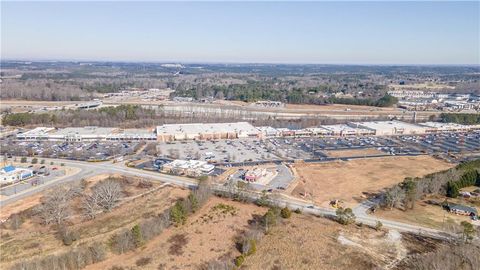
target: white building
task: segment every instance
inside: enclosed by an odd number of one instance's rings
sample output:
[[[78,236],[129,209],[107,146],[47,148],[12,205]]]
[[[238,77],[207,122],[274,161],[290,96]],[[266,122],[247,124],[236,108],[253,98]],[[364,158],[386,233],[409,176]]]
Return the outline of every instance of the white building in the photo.
[[[205,123],[183,124],[171,124],[159,126],[156,127],[157,139],[160,141],[187,140],[201,140],[224,139],[249,138],[258,138],[262,137],[262,132],[247,122],[237,122],[233,123]]]
[[[69,142],[92,141],[104,141],[106,140],[123,141],[156,140],[156,135],[152,130],[144,129],[125,129],[88,126],[90,127],[72,127],[60,129],[42,127],[38,127],[32,130],[22,133],[17,134],[17,140],[38,141],[64,141]]]
[[[215,166],[204,161],[196,160],[179,160],[177,159],[163,165],[162,170],[164,172],[179,175],[197,176],[206,175],[210,174],[215,168]]]
[[[351,126],[343,124],[338,124],[336,125],[326,125],[320,126],[324,129],[328,131],[329,135],[336,136],[348,136],[367,135],[373,135],[374,133],[372,130],[368,129]]]
[[[424,122],[426,123],[421,123],[422,126],[426,127],[426,133],[430,133],[451,132],[467,132],[467,131],[479,129],[480,125],[463,125],[455,123],[451,123],[431,122]]]
[[[29,178],[33,176],[33,171],[29,169],[23,168],[18,168],[11,165],[4,167],[0,169],[0,183],[11,183],[23,180]]]
[[[414,124],[398,121],[374,121],[370,122],[350,122],[349,125],[355,127],[357,127],[374,131],[373,135],[390,135],[413,134],[422,134],[426,133],[426,127]]]
[[[281,136],[281,131],[275,128],[268,126],[262,126],[257,128],[262,134],[262,136],[267,138],[272,137],[277,137]]]
[[[54,131],[55,129],[56,128],[44,127],[38,127],[31,130],[21,133],[16,134],[17,139],[22,140],[48,140],[50,132]]]

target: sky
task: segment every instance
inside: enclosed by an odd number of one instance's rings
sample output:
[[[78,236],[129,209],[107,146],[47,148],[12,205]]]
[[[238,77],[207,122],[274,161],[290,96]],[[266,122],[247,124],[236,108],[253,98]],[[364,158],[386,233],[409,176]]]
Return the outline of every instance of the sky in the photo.
[[[357,64],[440,64],[445,65],[480,64],[480,2],[392,2],[168,2],[15,2],[1,1],[1,60],[49,60],[179,62],[284,63]]]

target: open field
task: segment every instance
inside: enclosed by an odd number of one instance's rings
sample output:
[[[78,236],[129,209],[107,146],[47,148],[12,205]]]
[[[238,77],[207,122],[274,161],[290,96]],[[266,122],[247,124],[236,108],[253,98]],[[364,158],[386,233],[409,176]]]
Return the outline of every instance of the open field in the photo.
[[[257,246],[257,253],[246,258],[245,269],[314,269],[318,270],[325,269],[388,269],[393,267],[404,258],[407,254],[427,252],[432,250],[440,243],[430,239],[417,239],[393,231],[389,232],[379,231],[366,227],[350,226],[343,226],[330,220],[309,216],[293,215],[292,218],[273,228],[260,242]]]
[[[329,157],[340,158],[345,157],[349,157],[364,156],[381,155],[386,153],[375,148],[365,148],[363,149],[356,149],[340,150],[322,151]]]
[[[311,198],[316,202],[325,206],[330,200],[338,199],[348,204],[353,204],[359,201],[364,193],[372,193],[400,182],[406,177],[419,177],[434,172],[450,168],[454,165],[433,158],[429,156],[415,156],[413,157],[396,157],[374,158],[361,159],[346,161],[341,161],[312,164],[296,164],[294,167],[298,176],[298,185],[293,191],[293,195],[303,197],[302,195],[306,192],[306,198]]]
[[[251,205],[232,201],[215,197],[212,197],[200,210],[188,219],[187,224],[179,227],[171,227],[155,238],[140,249],[120,255],[113,255],[103,262],[89,266],[85,269],[108,269],[113,266],[122,267],[129,269],[128,267],[135,267],[136,261],[146,257],[151,258],[151,262],[140,269],[198,269],[201,265],[213,260],[220,258],[228,258],[232,259],[241,254],[236,250],[234,239],[238,233],[248,228],[248,220],[252,219],[252,215],[263,215],[266,209]],[[226,210],[225,204],[232,208],[230,210]],[[177,240],[177,249],[172,248]]]
[[[0,259],[0,268],[5,269],[22,259],[27,258],[44,257],[50,254],[67,251],[76,246],[86,245],[96,242],[107,243],[112,235],[123,228],[130,228],[144,218],[161,212],[172,205],[177,199],[187,195],[189,191],[153,182],[151,187],[140,187],[140,179],[123,178],[122,182],[124,197],[119,206],[109,213],[101,214],[92,220],[85,220],[81,214],[82,197],[76,197],[71,202],[71,217],[67,222],[67,228],[79,234],[79,240],[75,241],[70,247],[64,245],[58,236],[54,225],[43,225],[40,218],[35,209],[39,201],[38,197],[32,197],[27,203],[28,208],[14,205],[10,206],[8,212],[13,213],[14,210],[23,211],[24,221],[17,230],[2,224],[1,230]],[[88,179],[84,184],[87,189],[107,176]]]
[[[442,206],[429,204],[426,202],[431,199],[440,203],[447,199],[446,197],[439,195],[432,195],[423,200],[420,200],[415,203],[414,209],[403,211],[395,208],[391,210],[385,210],[381,209],[376,211],[374,215],[385,219],[398,221],[415,225],[419,225],[436,229],[449,230],[449,226],[454,223],[459,224],[463,221],[468,221],[480,226],[480,221],[472,221],[469,216],[456,215],[445,210],[440,207]],[[457,203],[470,205],[461,198],[454,199],[448,198],[449,203]],[[477,210],[480,205],[480,201],[477,206]]]

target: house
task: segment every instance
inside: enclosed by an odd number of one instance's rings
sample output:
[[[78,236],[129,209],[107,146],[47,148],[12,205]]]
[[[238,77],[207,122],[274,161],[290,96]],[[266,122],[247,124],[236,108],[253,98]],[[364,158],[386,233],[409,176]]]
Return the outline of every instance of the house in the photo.
[[[461,215],[472,216],[478,216],[478,212],[477,211],[474,207],[466,206],[465,205],[449,203],[449,204],[446,205],[446,209],[450,212]]]

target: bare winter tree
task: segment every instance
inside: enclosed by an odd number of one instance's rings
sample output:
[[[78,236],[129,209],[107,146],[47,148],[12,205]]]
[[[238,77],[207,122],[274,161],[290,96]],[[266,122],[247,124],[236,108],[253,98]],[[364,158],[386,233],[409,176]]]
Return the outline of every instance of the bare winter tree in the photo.
[[[95,198],[94,201],[99,207],[105,211],[109,211],[115,207],[123,196],[122,192],[122,188],[119,182],[111,179],[106,180],[101,182],[95,185],[92,189],[92,194]]]
[[[43,220],[44,224],[61,224],[67,219],[68,219],[71,213],[70,201],[74,196],[78,195],[78,190],[75,188],[71,188],[62,187],[52,191],[45,196],[42,200],[42,204],[40,208],[40,215]]]
[[[405,197],[405,193],[403,189],[399,186],[397,185],[392,188],[385,193],[382,200],[382,204],[387,207],[391,209],[395,207],[400,207]]]

